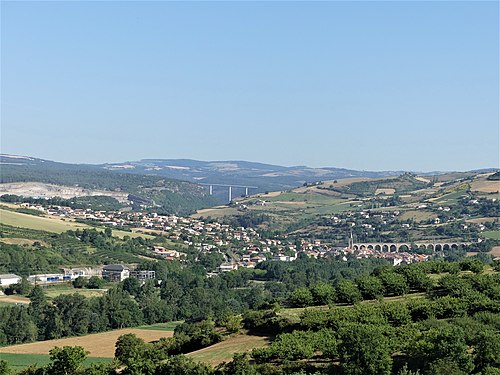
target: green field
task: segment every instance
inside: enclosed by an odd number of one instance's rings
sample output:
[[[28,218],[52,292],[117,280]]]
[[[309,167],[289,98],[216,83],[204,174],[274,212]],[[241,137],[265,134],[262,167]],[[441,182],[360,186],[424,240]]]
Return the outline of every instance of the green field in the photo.
[[[491,239],[500,240],[500,230],[489,230],[491,231],[486,231],[482,232],[482,235],[486,238]]]
[[[60,295],[77,294],[82,295],[86,297],[96,297],[104,295],[107,289],[99,289],[73,288],[72,286],[68,286],[64,285],[65,286],[54,286],[44,287],[44,294],[49,298],[54,298]]]
[[[174,331],[177,326],[183,322],[181,321],[175,321],[177,322],[160,323],[149,325],[145,325],[137,327],[139,329],[151,330],[170,331]]]
[[[0,360],[3,360],[7,362],[8,366],[15,370],[19,370],[23,368],[27,367],[33,364],[42,365],[47,365],[50,361],[50,356],[43,354],[22,354],[0,353]],[[93,358],[89,357],[84,361],[84,366],[89,366],[90,364],[109,363],[112,361],[112,358]]]

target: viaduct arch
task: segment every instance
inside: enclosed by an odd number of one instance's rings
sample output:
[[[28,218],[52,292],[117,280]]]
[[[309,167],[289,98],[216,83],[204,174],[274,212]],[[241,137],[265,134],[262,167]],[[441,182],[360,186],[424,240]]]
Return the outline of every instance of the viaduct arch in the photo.
[[[441,251],[454,249],[458,249],[466,245],[468,245],[471,243],[450,241],[448,242],[441,242],[437,241],[435,242],[418,242],[414,243],[404,242],[391,242],[369,243],[353,243],[350,247],[354,250],[368,250],[386,252],[394,252],[407,251],[412,249],[412,245],[417,246],[418,249],[435,251]]]

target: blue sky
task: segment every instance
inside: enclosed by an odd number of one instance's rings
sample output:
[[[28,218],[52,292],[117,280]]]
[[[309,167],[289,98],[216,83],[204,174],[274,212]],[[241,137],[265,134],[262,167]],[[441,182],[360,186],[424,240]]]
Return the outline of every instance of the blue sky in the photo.
[[[1,2],[1,152],[19,154],[69,162],[107,162],[154,158],[189,158],[205,160],[250,160],[286,165],[332,166],[376,170],[461,170],[499,166],[499,2],[189,2]]]

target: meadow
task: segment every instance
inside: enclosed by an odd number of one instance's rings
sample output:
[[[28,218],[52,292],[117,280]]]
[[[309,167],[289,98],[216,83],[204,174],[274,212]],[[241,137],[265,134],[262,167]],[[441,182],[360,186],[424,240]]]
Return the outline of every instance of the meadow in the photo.
[[[37,216],[15,212],[3,209],[0,208],[0,223],[16,227],[38,230],[55,233],[61,233],[70,230],[93,228],[88,225],[79,223],[69,219],[64,219],[53,217],[45,217]],[[113,235],[122,238],[126,236],[133,238],[138,237],[149,238],[153,238],[153,236],[147,234],[134,231],[130,232],[126,231],[113,229]],[[98,230],[104,230],[103,228],[95,227]]]
[[[36,364],[40,366],[46,365],[50,363],[50,356],[47,354],[26,354],[4,353],[0,353],[0,360],[3,360],[7,362],[10,368],[17,371],[27,367],[31,365]],[[92,364],[106,363],[110,363],[112,360],[112,358],[88,357],[84,362],[84,366],[88,366]]]
[[[223,341],[213,345],[187,354],[187,356],[196,361],[206,363],[215,366],[223,362],[229,362],[232,360],[234,353],[239,353],[248,352],[255,348],[258,348],[266,346],[271,342],[271,338],[266,336],[258,336],[242,334],[230,337]]]

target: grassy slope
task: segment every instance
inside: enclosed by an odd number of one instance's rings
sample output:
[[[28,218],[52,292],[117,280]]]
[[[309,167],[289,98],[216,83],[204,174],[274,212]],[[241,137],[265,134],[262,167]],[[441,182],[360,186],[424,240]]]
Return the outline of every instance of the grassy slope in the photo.
[[[7,225],[18,227],[45,231],[55,233],[60,233],[71,230],[90,228],[90,226],[72,221],[68,219],[64,220],[54,217],[43,217],[26,214],[0,209],[0,222]],[[137,232],[130,232],[113,229],[113,235],[122,238],[125,236],[134,237],[153,238],[153,236]],[[99,230],[103,228],[94,227]]]
[[[231,361],[235,353],[248,352],[255,348],[263,347],[269,344],[271,340],[269,337],[248,335],[242,334],[230,337],[223,341],[212,346],[195,351],[188,354],[187,355],[196,361],[202,362],[213,365]]]

